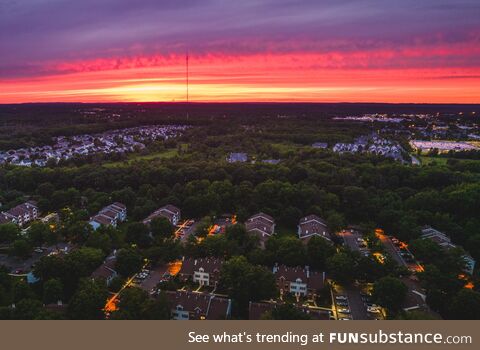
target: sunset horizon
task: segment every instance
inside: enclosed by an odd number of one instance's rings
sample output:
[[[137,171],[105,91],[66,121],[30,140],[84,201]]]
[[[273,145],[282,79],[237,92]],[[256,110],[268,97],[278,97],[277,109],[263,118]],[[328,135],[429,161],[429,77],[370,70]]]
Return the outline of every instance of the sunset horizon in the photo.
[[[186,102],[186,55],[189,55],[189,102],[205,102],[420,103],[480,103],[480,29],[475,21],[478,5],[473,1],[465,1],[463,6],[427,1],[419,4],[409,1],[398,4],[387,2],[379,4],[374,1],[304,2],[300,5],[291,1],[252,1],[242,4],[224,3],[212,0],[207,2],[189,1],[185,3],[147,1],[135,6],[126,1],[104,1],[93,14],[90,10],[92,2],[43,1],[30,4],[8,2],[2,5],[0,28],[3,55],[0,59],[0,103],[57,102]],[[59,17],[52,21],[48,16],[53,11]]]

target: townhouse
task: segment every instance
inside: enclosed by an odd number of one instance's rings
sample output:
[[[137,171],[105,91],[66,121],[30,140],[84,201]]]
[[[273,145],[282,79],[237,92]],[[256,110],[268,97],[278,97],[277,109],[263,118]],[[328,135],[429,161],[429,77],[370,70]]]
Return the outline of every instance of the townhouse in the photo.
[[[91,274],[91,278],[94,279],[101,279],[106,281],[107,285],[111,285],[110,284],[114,278],[118,276],[118,274],[115,269],[116,262],[117,260],[116,255],[116,251],[115,251],[105,259],[102,265],[101,265]]]
[[[316,236],[321,237],[331,242],[332,240],[326,222],[318,216],[312,214],[304,217],[300,219],[298,226],[298,237],[303,241],[308,242],[312,236]]]
[[[166,205],[158,209],[152,213],[145,219],[144,218],[143,222],[145,225],[149,225],[151,221],[155,218],[159,217],[163,217],[167,219],[172,225],[177,226],[181,218],[181,213],[180,209],[173,205],[169,204]]]
[[[95,230],[102,226],[109,226],[116,227],[118,223],[126,220],[127,216],[127,209],[125,205],[119,202],[115,202],[105,207],[96,215],[91,218],[89,223],[93,228]]]
[[[231,163],[240,162],[247,162],[248,158],[248,157],[246,153],[230,153],[227,158],[227,162]]]
[[[0,223],[7,223],[11,222],[16,224],[22,226],[32,221],[37,219],[39,216],[39,210],[36,201],[28,201],[14,207],[7,211],[0,213]]]
[[[285,303],[273,301],[264,301],[262,302],[249,302],[249,320],[257,320],[264,319],[267,314],[273,311]],[[292,304],[296,309],[302,312],[308,317],[315,320],[329,320],[333,318],[332,311],[324,308],[322,308],[297,304]]]
[[[197,259],[191,258],[187,258],[183,260],[181,269],[179,273],[180,278],[186,281],[190,279],[201,286],[210,286],[215,287],[219,279],[220,271],[223,265],[224,261],[221,259],[211,257],[209,258],[203,258]]]
[[[259,244],[261,249],[265,248],[266,241],[275,233],[275,222],[272,216],[263,213],[259,213],[249,217],[245,223],[246,229],[248,233],[257,236],[259,239]]]
[[[180,291],[166,291],[165,293],[170,307],[172,320],[224,320],[230,318],[231,312],[231,299],[211,294],[178,290]]]
[[[450,237],[444,233],[437,230],[429,226],[425,226],[422,230],[421,239],[427,239],[431,240],[436,243],[443,248],[447,250],[452,249],[457,247],[453,242],[452,244]],[[461,257],[463,257],[465,264],[464,272],[468,273],[472,275],[474,271],[476,262],[470,254],[466,253]]]
[[[273,272],[281,295],[288,293],[293,294],[297,299],[301,297],[311,297],[317,294],[317,292],[324,287],[325,279],[325,272],[311,271],[308,266],[302,267],[299,266],[295,267],[291,267],[276,264],[273,268]]]

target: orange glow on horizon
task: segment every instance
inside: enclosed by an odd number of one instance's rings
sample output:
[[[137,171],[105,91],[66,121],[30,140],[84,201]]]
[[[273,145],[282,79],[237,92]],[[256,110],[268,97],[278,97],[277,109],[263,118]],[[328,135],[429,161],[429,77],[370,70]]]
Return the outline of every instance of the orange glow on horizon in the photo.
[[[269,101],[284,102],[288,101],[309,102],[349,102],[480,103],[480,68],[372,68],[360,52],[348,56],[302,53],[298,54],[272,54],[232,57],[208,55],[190,60],[190,102],[256,102]],[[10,79],[0,79],[0,103],[47,102],[138,102],[161,101],[184,101],[186,96],[184,57],[158,58],[145,57],[128,60],[97,60],[73,63],[61,63],[54,66],[55,75]],[[373,60],[389,60],[392,52],[378,52]],[[406,52],[405,56],[422,54]],[[355,65],[351,64],[347,59],[354,59]]]

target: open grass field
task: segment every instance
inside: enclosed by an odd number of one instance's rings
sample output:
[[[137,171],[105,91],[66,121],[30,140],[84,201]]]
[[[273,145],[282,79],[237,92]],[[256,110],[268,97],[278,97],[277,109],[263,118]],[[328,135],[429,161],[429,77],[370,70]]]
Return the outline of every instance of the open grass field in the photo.
[[[421,156],[417,156],[421,162],[422,165],[429,165],[434,163],[437,165],[447,165],[447,163],[450,159],[459,161],[460,162],[479,162],[480,160],[462,159],[443,157],[439,157]]]
[[[150,160],[165,159],[172,158],[178,155],[178,151],[175,147],[174,149],[168,149],[160,152],[156,152],[144,155],[133,153],[129,155],[127,160],[120,161],[114,162],[107,162],[102,165],[109,168],[123,166],[130,164],[136,161]]]

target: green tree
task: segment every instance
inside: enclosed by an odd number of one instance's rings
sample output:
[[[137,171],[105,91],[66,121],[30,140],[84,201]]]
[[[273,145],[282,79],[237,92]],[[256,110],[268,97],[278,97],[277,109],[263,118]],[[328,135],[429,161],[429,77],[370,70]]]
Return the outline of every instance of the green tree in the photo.
[[[266,243],[266,247],[265,252],[268,256],[270,260],[270,265],[273,265],[275,263],[281,263],[290,266],[299,266],[307,264],[307,258],[304,245],[297,237],[287,236],[282,237],[273,237],[269,239]]]
[[[372,296],[374,301],[383,307],[394,313],[401,309],[403,303],[407,295],[408,289],[406,285],[402,281],[398,279],[393,277],[387,276],[375,282],[373,288]]]
[[[272,310],[265,313],[261,318],[265,320],[310,320],[311,317],[297,308],[291,304],[283,304],[278,306]]]
[[[10,254],[24,259],[28,257],[32,254],[33,248],[32,246],[27,240],[23,239],[19,239],[14,241],[10,251]]]
[[[327,270],[332,278],[336,281],[343,283],[350,283],[354,280],[356,271],[355,261],[351,254],[344,252],[340,252],[327,259]]]
[[[126,240],[128,243],[135,244],[138,246],[143,248],[148,246],[151,240],[149,234],[149,230],[147,226],[142,223],[138,222],[132,222],[127,226],[126,233]]]
[[[225,263],[221,269],[219,285],[234,301],[237,307],[236,313],[245,317],[248,312],[248,305],[250,301],[256,301],[270,298],[276,295],[277,291],[275,279],[272,273],[263,267],[253,265],[248,262],[245,257],[238,256],[232,258]]]
[[[142,319],[146,308],[148,308],[149,304],[149,296],[147,292],[142,289],[135,287],[131,287],[124,290],[121,295],[119,305],[119,309],[111,314],[112,319],[121,319],[138,320]]]
[[[37,222],[32,223],[29,228],[28,233],[29,240],[36,246],[41,246],[49,236],[51,232],[49,231],[51,231],[48,224],[45,224],[41,222],[37,221]]]
[[[476,320],[480,319],[480,294],[479,292],[467,289],[462,289],[455,297],[451,306],[451,314],[454,319],[469,320]]]
[[[129,277],[138,272],[142,268],[143,264],[143,260],[141,255],[138,251],[128,248],[130,249],[120,249],[117,254],[117,259],[115,267],[117,272],[121,275],[125,277]]]
[[[62,282],[58,279],[54,279],[52,278],[44,283],[43,286],[43,302],[46,304],[55,303],[64,299],[63,296],[63,286]]]
[[[78,288],[69,303],[69,314],[71,319],[86,320],[104,319],[104,314],[103,309],[106,303],[108,296],[108,290],[104,282],[102,281],[86,278],[81,280]]]
[[[312,269],[320,271],[325,271],[327,262],[328,259],[332,257],[335,253],[335,249],[331,243],[325,239],[317,236],[314,236],[308,241],[306,250],[308,262],[308,264]]]
[[[0,224],[0,243],[9,243],[15,240],[20,234],[20,230],[18,226],[12,223],[8,223],[6,224]]]
[[[43,308],[43,304],[38,300],[29,298],[21,300],[17,303],[13,314],[15,319],[20,320],[33,320],[50,319],[51,317],[47,311]]]
[[[94,248],[100,249],[106,254],[107,254],[111,251],[112,245],[111,237],[100,229],[90,233],[85,244],[86,246]]]
[[[174,227],[167,218],[161,217],[156,217],[151,221],[150,225],[150,229],[153,236],[158,239],[169,239],[174,237],[174,233],[175,229]]]

